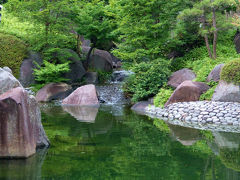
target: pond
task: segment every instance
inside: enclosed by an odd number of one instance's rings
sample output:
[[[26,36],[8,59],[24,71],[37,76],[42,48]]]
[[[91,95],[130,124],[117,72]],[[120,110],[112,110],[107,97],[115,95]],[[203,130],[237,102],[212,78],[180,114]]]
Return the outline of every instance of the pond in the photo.
[[[68,179],[72,180],[79,179],[122,179],[126,180],[131,179],[145,179],[181,180],[214,179],[219,180],[240,179],[240,151],[239,147],[240,141],[240,135],[232,133],[203,131],[167,124],[163,121],[136,114],[130,110],[129,106],[121,105],[101,105],[100,109],[94,108],[63,108],[60,106],[49,104],[42,107],[43,124],[51,142],[51,148],[39,150],[37,154],[26,160],[0,160],[0,179],[21,179],[25,180],[42,179]]]

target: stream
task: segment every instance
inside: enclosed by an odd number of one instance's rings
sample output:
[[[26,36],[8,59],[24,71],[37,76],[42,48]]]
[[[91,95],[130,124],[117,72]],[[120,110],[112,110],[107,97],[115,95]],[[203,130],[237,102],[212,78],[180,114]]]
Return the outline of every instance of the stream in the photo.
[[[127,100],[123,99],[123,94],[120,89],[122,80],[117,81],[113,80],[107,85],[97,86],[98,94],[103,102],[99,108],[83,107],[62,107],[57,103],[44,104],[41,108],[43,125],[51,143],[50,149],[41,149],[33,156],[25,160],[0,160],[0,179],[18,180],[53,179],[68,179],[73,180],[84,179],[121,179],[126,180],[131,179],[186,180],[208,179],[223,180],[236,180],[240,179],[240,134],[234,133],[205,131],[168,124],[161,120],[154,119],[146,116],[137,114],[130,110]],[[111,97],[108,95],[114,92]]]

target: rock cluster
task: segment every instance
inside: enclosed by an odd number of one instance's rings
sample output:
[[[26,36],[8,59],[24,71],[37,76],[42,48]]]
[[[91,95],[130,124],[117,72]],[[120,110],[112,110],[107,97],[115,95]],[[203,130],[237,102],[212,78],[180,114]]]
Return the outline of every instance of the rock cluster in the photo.
[[[201,101],[197,101],[195,102],[187,102],[175,103],[170,105],[163,109],[161,108],[157,108],[153,106],[149,106],[145,109],[147,114],[172,122],[174,124],[202,129],[205,129],[204,126],[211,127],[221,127],[223,131],[226,131],[227,126],[231,126],[231,128],[227,130],[232,131],[232,127],[236,127],[236,131],[240,131],[239,127],[240,125],[240,103],[228,102]]]
[[[0,158],[26,158],[32,155],[36,152],[36,148],[44,146],[49,146],[49,141],[46,135],[41,122],[41,114],[36,100],[34,96],[29,95],[27,92],[11,73],[7,70],[0,68],[0,72],[1,76],[0,85]]]

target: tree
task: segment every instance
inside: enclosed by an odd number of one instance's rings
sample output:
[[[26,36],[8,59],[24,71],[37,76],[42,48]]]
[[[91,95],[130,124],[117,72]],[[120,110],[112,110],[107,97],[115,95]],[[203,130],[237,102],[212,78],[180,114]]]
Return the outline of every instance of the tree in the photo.
[[[91,55],[93,49],[96,48],[104,49],[110,42],[116,39],[116,37],[113,31],[116,27],[116,25],[114,21],[114,17],[112,15],[111,11],[108,9],[109,7],[105,2],[101,1],[95,1],[91,2],[88,2],[83,5],[79,11],[76,21],[77,27],[77,33],[84,36],[86,38],[91,40],[91,47],[88,53],[86,62],[87,66],[88,67],[90,55]]]
[[[23,21],[26,20],[36,23],[36,32],[32,32],[35,34],[38,41],[34,46],[36,46],[36,50],[41,50],[46,49],[50,47],[64,47],[69,46],[69,42],[74,38],[70,32],[72,24],[72,14],[76,13],[72,7],[73,2],[70,0],[33,0],[23,1],[13,0],[9,0],[7,4],[6,3],[6,8],[9,12],[14,14],[15,16],[20,17]]]
[[[185,10],[181,12],[178,18],[180,21],[197,21],[199,24],[199,32],[204,38],[205,44],[208,51],[209,57],[213,59],[216,59],[217,55],[217,51],[216,53],[217,46],[218,32],[221,31],[227,30],[231,26],[231,22],[229,18],[225,15],[231,11],[235,11],[237,7],[237,1],[233,0],[203,0],[195,3],[192,8],[185,9]],[[212,51],[210,46],[209,39],[211,38],[211,34],[213,36],[212,45]]]
[[[118,27],[117,32],[120,34],[119,39],[118,49],[114,49],[114,54],[124,60],[133,62],[150,61],[164,56],[170,52],[171,43],[175,40],[172,40],[173,32],[176,26],[176,17],[178,16],[178,12],[186,8],[186,7],[190,7],[192,3],[188,0],[171,0],[167,1],[151,0],[152,1],[146,0],[111,0],[110,4],[114,10],[115,9]]]

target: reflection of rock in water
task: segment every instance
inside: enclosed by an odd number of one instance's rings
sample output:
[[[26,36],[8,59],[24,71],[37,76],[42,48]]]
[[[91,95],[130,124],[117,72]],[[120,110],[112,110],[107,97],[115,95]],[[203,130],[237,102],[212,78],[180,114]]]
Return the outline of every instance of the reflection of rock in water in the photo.
[[[98,107],[94,107],[80,106],[63,106],[63,109],[70,114],[75,118],[80,121],[85,122],[89,122],[93,123],[95,121],[98,111]]]
[[[45,157],[47,153],[47,149],[46,148],[44,149],[39,149],[36,154],[31,157],[27,159],[9,160],[0,160],[0,179],[11,180],[19,180],[17,179],[24,180],[36,180],[41,179],[41,170]]]
[[[190,146],[192,145],[199,140],[200,140],[200,134],[199,130],[195,129],[188,128],[179,126],[175,126],[175,125],[168,124],[168,126],[170,129],[173,137],[182,144],[186,146]]]
[[[213,136],[215,137],[215,142],[219,148],[222,148],[235,149],[239,148],[240,142],[240,134],[236,133],[217,132],[213,132]]]

